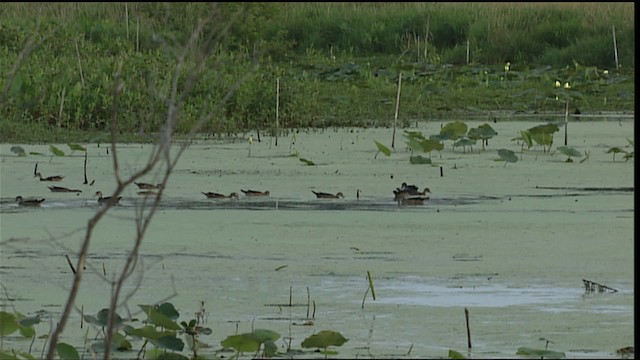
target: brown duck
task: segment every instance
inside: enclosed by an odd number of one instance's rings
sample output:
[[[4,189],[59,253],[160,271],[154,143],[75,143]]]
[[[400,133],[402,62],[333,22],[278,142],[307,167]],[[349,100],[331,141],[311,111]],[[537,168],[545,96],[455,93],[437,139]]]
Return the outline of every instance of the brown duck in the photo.
[[[250,197],[259,196],[269,196],[271,192],[267,191],[261,192],[262,191],[248,190],[240,190],[247,196],[252,196]]]
[[[409,195],[404,197],[397,200],[398,201],[398,205],[423,205],[426,201],[430,200],[428,196],[420,195]]]
[[[26,200],[21,196],[17,196],[16,198],[16,202],[17,202],[19,206],[29,206],[36,207],[42,205],[40,204],[46,200],[44,199],[30,199]]]
[[[414,185],[405,186],[407,185],[403,182],[403,186],[393,191],[394,195],[394,201],[397,201],[407,197],[414,196],[426,196],[427,193],[431,193],[430,189],[426,187],[424,189],[421,193]]]
[[[53,192],[65,192],[70,193],[68,192],[76,193],[80,193],[83,191],[76,189],[70,189],[65,187],[55,186],[48,186],[49,190]]]
[[[101,204],[109,204],[118,205],[122,197],[121,196],[116,199],[117,198],[111,197],[103,197],[103,195],[101,191],[97,191],[95,195],[96,196],[98,197],[98,203]]]
[[[230,193],[227,197],[226,195],[220,193],[210,192],[202,192],[207,198],[222,199],[238,199],[239,197],[237,193],[235,192]]]
[[[335,195],[330,193],[320,192],[318,192],[311,190],[316,196],[318,198],[324,198],[331,199],[344,198],[344,195],[340,192],[336,193]]]
[[[160,189],[162,188],[162,184],[157,184],[157,185],[141,182],[134,182],[138,187],[138,188],[143,190]]]

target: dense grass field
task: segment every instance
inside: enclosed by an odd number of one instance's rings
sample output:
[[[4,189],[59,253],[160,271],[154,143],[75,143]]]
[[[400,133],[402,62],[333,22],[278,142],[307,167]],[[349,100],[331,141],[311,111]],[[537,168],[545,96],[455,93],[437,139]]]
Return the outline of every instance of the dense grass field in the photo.
[[[184,133],[200,118],[207,117],[203,130],[206,134],[231,135],[253,130],[275,131],[277,82],[279,86],[278,118],[281,129],[334,126],[387,126],[393,121],[399,76],[402,80],[399,119],[404,126],[416,119],[437,119],[514,113],[563,112],[567,100],[573,112],[592,113],[633,111],[635,104],[635,48],[634,3],[221,3],[217,6],[205,3],[5,3],[0,9],[0,136],[3,142],[37,142],[82,136],[84,141],[100,140],[100,133],[108,129],[113,115],[113,91],[116,74],[124,83],[118,101],[118,129],[125,140],[147,141],[166,116],[172,76],[176,70],[176,57],[202,19],[213,16],[205,30],[221,35],[208,56],[183,108],[177,131]],[[219,106],[222,96],[238,79],[245,78],[232,97]],[[196,53],[188,55],[183,67],[186,71],[197,57]]]

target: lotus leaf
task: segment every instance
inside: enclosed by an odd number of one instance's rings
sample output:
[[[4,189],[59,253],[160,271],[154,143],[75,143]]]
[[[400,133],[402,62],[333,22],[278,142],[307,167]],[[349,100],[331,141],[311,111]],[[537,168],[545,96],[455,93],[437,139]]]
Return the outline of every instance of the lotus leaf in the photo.
[[[65,156],[65,153],[61,150],[55,146],[50,144],[50,150],[54,155],[62,157],[63,156]]]
[[[455,121],[448,124],[441,128],[440,134],[444,135],[445,133],[448,137],[448,139],[455,140],[467,133],[468,127],[466,123],[459,121]]]
[[[343,335],[338,332],[329,330],[324,330],[310,336],[304,340],[300,345],[304,348],[326,348],[329,346],[341,346],[348,341]]]
[[[12,146],[10,149],[10,151],[18,155],[19,156],[26,156],[26,153],[24,149],[20,146],[15,145],[17,146]]]
[[[221,342],[222,347],[231,348],[235,349],[238,353],[243,352],[254,352],[259,350],[260,344],[250,333],[246,333],[238,335],[233,335],[229,336]]]
[[[505,161],[505,166],[507,162],[511,162],[514,163],[518,161],[518,158],[513,151],[506,149],[501,149],[497,151],[499,156],[500,156],[500,160],[499,158],[498,161],[503,160],[501,161]]]
[[[419,155],[415,155],[417,156],[411,156],[410,159],[409,158],[411,164],[432,164],[432,160],[430,158],[426,158]]]
[[[569,157],[581,157],[582,155],[579,151],[574,148],[563,146],[561,146],[556,149],[559,151],[563,154]]]
[[[375,140],[374,140],[379,152],[381,152],[387,156],[387,157],[391,155],[391,150],[381,143]]]
[[[60,359],[71,360],[79,360],[80,358],[78,351],[72,346],[68,344],[61,342],[56,345],[56,351]]]

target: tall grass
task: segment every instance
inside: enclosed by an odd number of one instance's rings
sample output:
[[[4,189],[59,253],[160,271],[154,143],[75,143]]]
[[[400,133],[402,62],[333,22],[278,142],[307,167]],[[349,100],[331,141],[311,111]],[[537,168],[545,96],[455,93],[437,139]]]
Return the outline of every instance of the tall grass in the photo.
[[[485,109],[518,106],[522,109],[550,110],[543,89],[556,78],[533,79],[525,86],[541,88],[539,97],[519,106],[498,74],[507,60],[523,72],[540,65],[551,65],[558,69],[574,68],[574,64],[614,69],[611,27],[615,25],[621,64],[633,70],[635,58],[634,11],[633,3],[314,3],[218,3],[220,12],[216,27],[235,17],[226,40],[210,59],[183,112],[187,126],[205,112],[214,114],[204,129],[216,134],[267,128],[274,122],[275,78],[281,78],[280,118],[284,127],[340,125],[388,125],[392,118],[398,72],[403,71],[403,115],[407,118],[423,118],[443,109],[474,107]],[[4,89],[10,72],[23,47],[33,35],[37,20],[41,22],[39,33],[35,34],[36,47],[20,66],[0,113],[0,135],[14,138],[24,126],[53,127],[74,130],[97,131],[105,129],[112,108],[110,93],[116,64],[122,60],[125,90],[120,99],[120,130],[143,133],[158,126],[165,109],[172,54],[164,50],[187,40],[208,3],[102,3],[4,3],[0,8],[0,89]],[[248,72],[256,59],[260,70],[236,92],[223,109],[210,108],[231,81]],[[585,101],[583,111],[605,104],[608,109],[623,110],[631,100],[614,94],[615,88],[603,86],[595,95],[608,100],[598,103]],[[475,68],[463,69],[440,65],[466,63],[467,40]],[[81,77],[76,52],[76,43],[83,72]],[[487,76],[495,76],[489,89]]]

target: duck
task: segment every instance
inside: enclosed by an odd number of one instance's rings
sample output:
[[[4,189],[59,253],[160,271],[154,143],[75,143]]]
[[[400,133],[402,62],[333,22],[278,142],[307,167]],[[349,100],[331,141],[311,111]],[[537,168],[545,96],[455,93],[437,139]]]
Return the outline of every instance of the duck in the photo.
[[[230,193],[227,197],[226,195],[220,193],[210,192],[202,192],[207,198],[226,199],[238,199],[239,197],[237,193],[235,192]]]
[[[138,187],[140,189],[147,190],[156,189],[160,189],[162,188],[162,184],[157,184],[157,185],[141,182],[134,182]]]
[[[65,177],[59,175],[51,176],[44,178],[42,176],[39,172],[34,175],[37,177],[39,177],[40,181],[60,181]]]
[[[248,190],[240,190],[247,196],[269,196],[271,192],[267,191],[261,192],[262,191]]]
[[[330,199],[344,198],[344,195],[340,192],[336,193],[335,195],[333,194],[321,192],[318,192],[311,190],[316,196],[318,198],[332,198]]]
[[[425,202],[429,200],[429,196],[417,195],[410,195],[403,198],[398,199],[398,205],[423,205]]]
[[[103,197],[103,195],[101,191],[97,191],[94,195],[98,197],[98,203],[101,204],[110,204],[117,205],[121,199],[122,198],[121,196],[116,199],[117,198],[109,197]]]
[[[431,190],[427,187],[426,186],[422,192],[421,192],[417,190],[418,189],[410,186],[409,187],[399,188],[393,191],[394,195],[394,200],[396,201],[412,196],[426,196],[427,193],[431,194]]]
[[[40,204],[46,200],[44,199],[30,199],[26,200],[21,196],[17,196],[16,198],[16,202],[17,202],[19,206],[29,206],[36,207],[42,205]]]
[[[55,186],[48,186],[49,190],[53,192],[67,192],[80,193],[83,191],[76,189],[70,189],[65,187]]]

